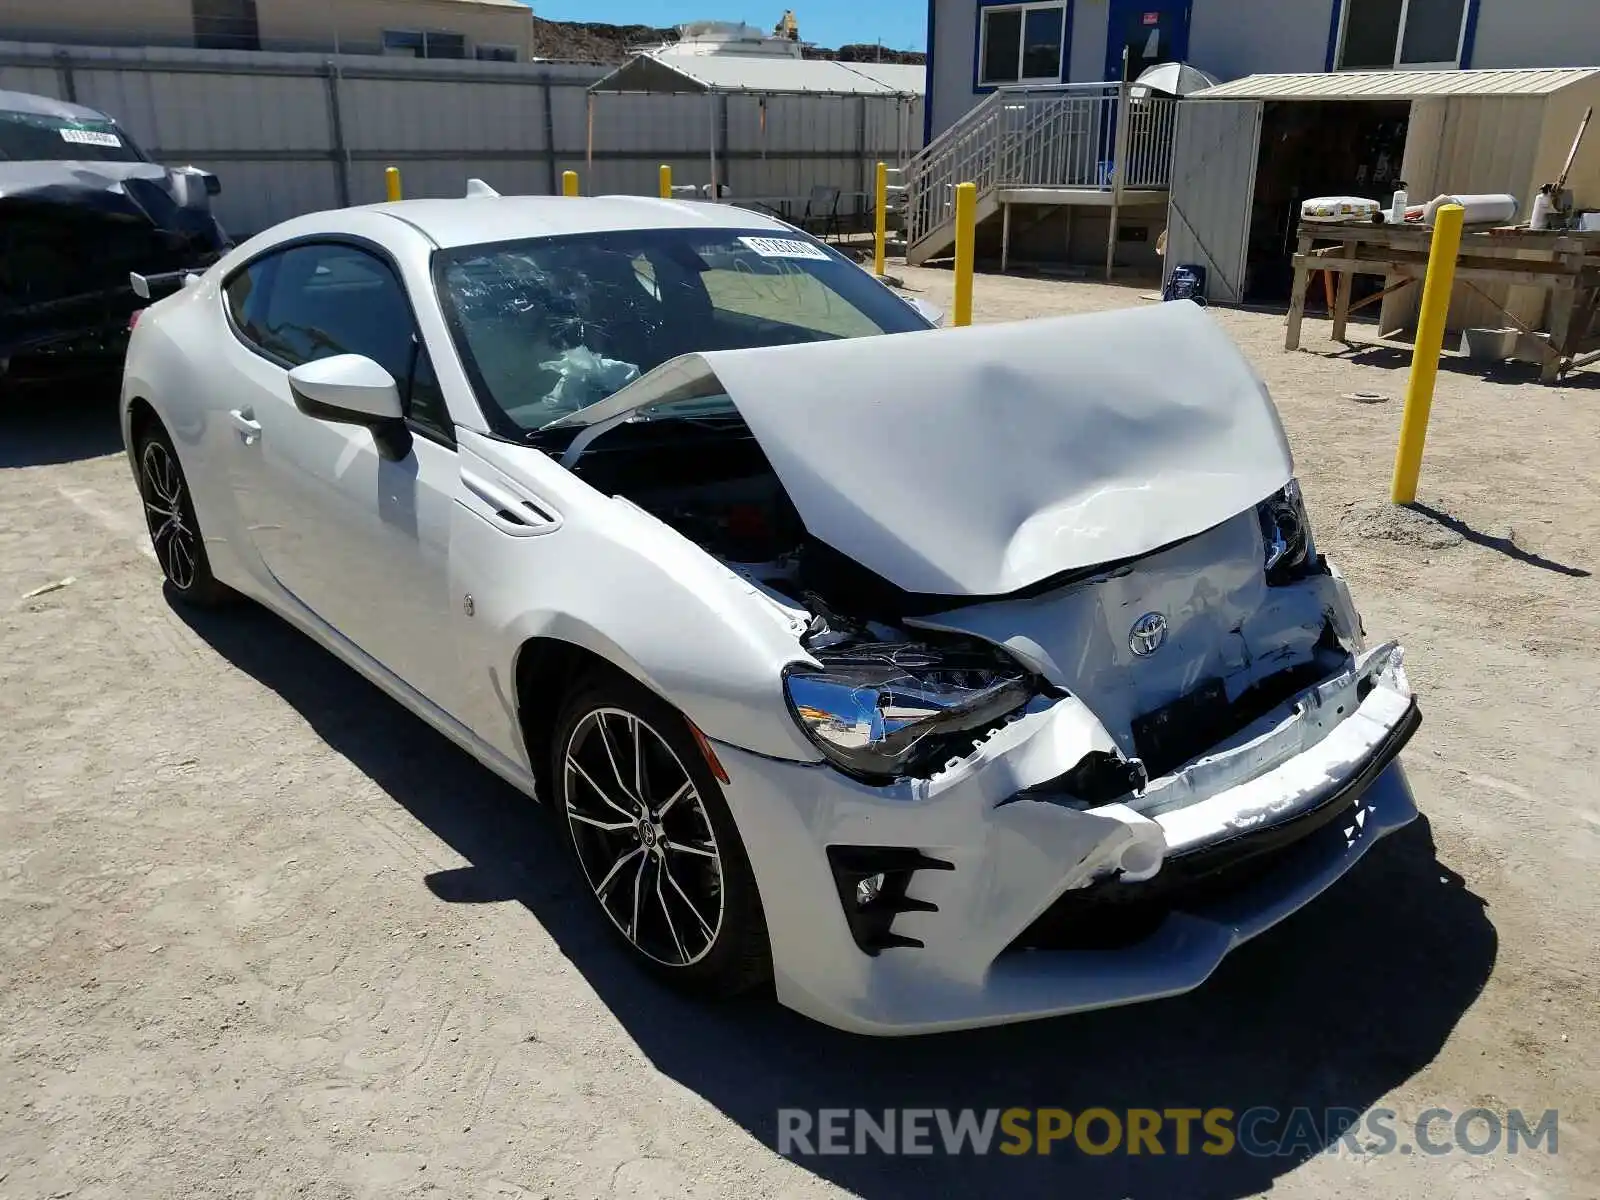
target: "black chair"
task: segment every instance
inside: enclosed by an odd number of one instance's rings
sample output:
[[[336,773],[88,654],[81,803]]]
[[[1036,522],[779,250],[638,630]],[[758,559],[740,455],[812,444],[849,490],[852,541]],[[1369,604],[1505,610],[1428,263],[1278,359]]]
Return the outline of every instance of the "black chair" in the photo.
[[[839,210],[841,191],[838,187],[818,185],[811,189],[799,226],[807,232],[821,235],[824,240],[842,238]]]

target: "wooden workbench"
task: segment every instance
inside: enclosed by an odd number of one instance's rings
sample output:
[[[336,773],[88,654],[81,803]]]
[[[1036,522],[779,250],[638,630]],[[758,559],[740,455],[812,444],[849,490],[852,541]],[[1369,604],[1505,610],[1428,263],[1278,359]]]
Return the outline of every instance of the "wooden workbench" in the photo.
[[[1464,233],[1455,278],[1499,308],[1509,323],[1527,333],[1535,332],[1475,285],[1488,284],[1538,287],[1552,295],[1550,341],[1528,338],[1544,347],[1542,382],[1555,383],[1563,374],[1600,356],[1600,332],[1595,329],[1596,310],[1600,302],[1600,233],[1536,232],[1525,229],[1479,230]],[[1419,225],[1326,224],[1302,221],[1293,262],[1294,278],[1285,345],[1287,350],[1298,350],[1310,275],[1325,270],[1339,279],[1333,309],[1333,340],[1345,341],[1354,275],[1379,275],[1389,281],[1383,292],[1360,303],[1356,309],[1425,278],[1433,230]],[[1314,249],[1315,243],[1334,243]]]

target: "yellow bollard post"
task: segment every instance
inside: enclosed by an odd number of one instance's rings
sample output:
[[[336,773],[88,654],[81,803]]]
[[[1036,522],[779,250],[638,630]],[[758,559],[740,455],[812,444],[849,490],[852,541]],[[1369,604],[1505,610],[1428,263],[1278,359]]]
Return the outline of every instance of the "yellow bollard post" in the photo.
[[[567,197],[579,197],[579,177],[576,171],[568,170],[563,172],[562,180],[563,190],[563,195]]]
[[[1414,502],[1453,287],[1464,222],[1464,209],[1459,205],[1445,205],[1437,213],[1419,316],[1401,430],[1391,485],[1391,501],[1397,505]]]
[[[876,164],[875,207],[874,275],[881,278],[885,273],[887,221],[886,205],[887,201],[887,164],[881,161]]]
[[[402,200],[402,190],[401,175],[398,167],[390,166],[385,169],[387,201],[396,202]]]
[[[953,326],[969,326],[972,320],[973,281],[975,246],[975,224],[977,189],[975,183],[966,182],[957,184],[955,198],[955,290],[952,322]]]
[[[667,164],[661,164],[658,171],[659,183],[659,196],[663,199],[671,199],[673,195],[672,186],[672,167]]]

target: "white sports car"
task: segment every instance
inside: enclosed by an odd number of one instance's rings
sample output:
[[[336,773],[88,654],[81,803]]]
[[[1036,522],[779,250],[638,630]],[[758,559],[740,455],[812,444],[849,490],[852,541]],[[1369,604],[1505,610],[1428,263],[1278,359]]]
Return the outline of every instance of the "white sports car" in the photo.
[[[1276,410],[1250,366],[1205,312],[1186,302],[1087,316],[947,330],[831,249],[781,223],[733,207],[635,198],[473,197],[316,213],[258,235],[145,312],[132,336],[122,397],[124,435],[159,558],[177,599],[207,605],[241,594],[271,607],[528,794],[549,798],[598,910],[641,964],[700,992],[732,994],[771,982],[780,1001],[831,1025],[872,1034],[918,1033],[1058,1014],[1173,994],[1199,985],[1230,949],[1298,910],[1417,812],[1396,756],[1420,719],[1395,644],[1369,649],[1343,580],[1314,547]]]

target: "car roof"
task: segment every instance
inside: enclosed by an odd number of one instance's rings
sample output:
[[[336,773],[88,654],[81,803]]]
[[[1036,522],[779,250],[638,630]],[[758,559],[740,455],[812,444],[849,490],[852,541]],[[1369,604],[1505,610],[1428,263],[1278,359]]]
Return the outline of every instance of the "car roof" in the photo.
[[[770,230],[776,233],[792,232],[791,227],[768,215],[724,203],[666,200],[652,197],[619,195],[592,197],[536,196],[475,197],[454,199],[424,199],[365,206],[367,211],[379,212],[406,222],[442,248],[535,237],[628,230],[701,228],[712,229]]]
[[[107,115],[97,110],[43,96],[12,91],[0,90],[0,112],[22,113],[68,119],[111,120]]]

